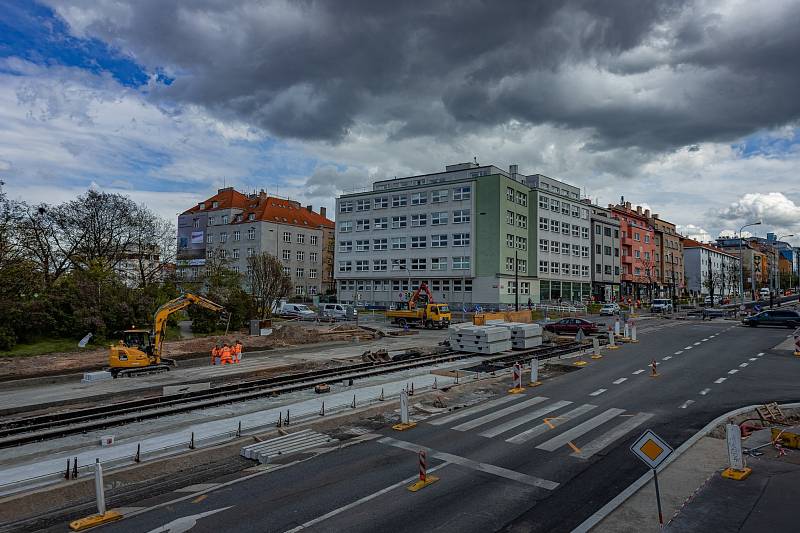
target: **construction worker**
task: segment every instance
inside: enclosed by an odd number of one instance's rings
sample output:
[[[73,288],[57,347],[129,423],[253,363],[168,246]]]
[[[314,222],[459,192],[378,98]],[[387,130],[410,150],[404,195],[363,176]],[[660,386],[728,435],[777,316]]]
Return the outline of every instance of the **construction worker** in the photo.
[[[230,347],[226,341],[223,345],[221,352],[221,365],[232,364],[232,352]]]
[[[217,343],[212,349],[211,354],[212,352],[212,365],[218,365],[220,364],[221,352],[221,347],[219,343]]]
[[[242,350],[242,346],[241,342],[237,339],[234,345],[233,349],[234,353],[235,363],[239,363],[241,359]]]

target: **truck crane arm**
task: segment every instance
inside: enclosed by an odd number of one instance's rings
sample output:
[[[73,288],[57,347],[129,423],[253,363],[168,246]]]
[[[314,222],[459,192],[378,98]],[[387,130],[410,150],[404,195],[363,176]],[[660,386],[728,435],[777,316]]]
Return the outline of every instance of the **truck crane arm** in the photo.
[[[217,312],[224,312],[224,307],[206,298],[192,294],[187,293],[167,302],[158,308],[155,314],[154,327],[153,333],[154,337],[154,357],[160,358],[162,351],[162,346],[166,331],[167,320],[169,316],[193,304]]]
[[[433,296],[426,283],[421,283],[417,290],[414,293],[408,303],[409,310],[415,310],[416,303],[419,298],[420,294],[423,290],[427,296],[427,303],[435,303],[433,297]]]

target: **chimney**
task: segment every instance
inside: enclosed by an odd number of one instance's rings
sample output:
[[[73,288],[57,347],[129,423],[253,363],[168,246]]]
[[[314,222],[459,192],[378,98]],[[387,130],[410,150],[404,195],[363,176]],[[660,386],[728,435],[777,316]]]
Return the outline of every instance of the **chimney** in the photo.
[[[307,205],[306,208],[306,210],[313,213],[313,206],[311,205]]]
[[[650,211],[649,209],[645,209],[644,213],[646,218],[650,218]]]
[[[511,176],[511,178],[515,180],[515,181],[519,181],[518,176],[518,166],[517,164],[513,164],[509,166],[509,172]]]
[[[320,215],[323,217],[327,218],[326,215],[326,207],[322,206],[324,207],[320,207]]]
[[[631,202],[625,202],[625,207],[627,210],[631,210],[632,205]]]
[[[642,215],[643,214],[641,206],[636,206],[636,210],[638,215]]]
[[[655,213],[652,216],[652,218],[658,220],[659,218],[659,214]]]

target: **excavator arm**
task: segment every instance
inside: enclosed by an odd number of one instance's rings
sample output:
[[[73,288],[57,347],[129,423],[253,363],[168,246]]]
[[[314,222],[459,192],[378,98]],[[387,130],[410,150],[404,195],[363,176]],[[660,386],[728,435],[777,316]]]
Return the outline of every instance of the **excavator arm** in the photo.
[[[169,316],[193,304],[217,312],[224,312],[224,307],[214,302],[203,297],[188,293],[186,293],[166,303],[159,307],[155,314],[154,327],[153,332],[154,336],[153,349],[153,354],[157,360],[161,358],[163,341],[165,336],[167,320]]]
[[[408,303],[409,310],[414,310],[416,303],[419,298],[420,294],[423,290],[427,296],[427,303],[434,303],[433,296],[426,283],[421,283],[417,290],[414,293]]]

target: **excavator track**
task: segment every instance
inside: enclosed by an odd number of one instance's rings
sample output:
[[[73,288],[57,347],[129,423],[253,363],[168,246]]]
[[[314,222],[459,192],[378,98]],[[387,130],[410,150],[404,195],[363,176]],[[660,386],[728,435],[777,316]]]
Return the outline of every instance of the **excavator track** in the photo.
[[[113,374],[114,378],[135,377],[165,372],[170,370],[173,365],[165,364],[158,364],[145,367],[122,369]]]

